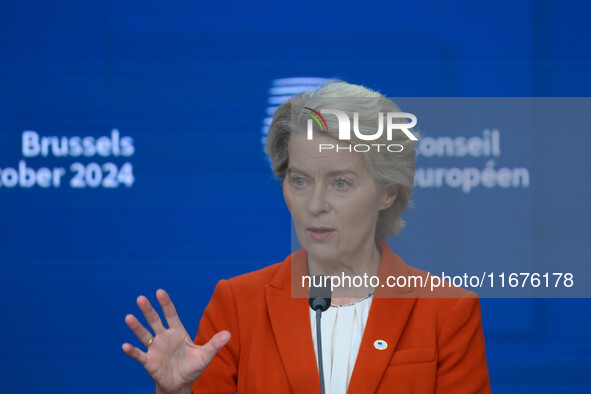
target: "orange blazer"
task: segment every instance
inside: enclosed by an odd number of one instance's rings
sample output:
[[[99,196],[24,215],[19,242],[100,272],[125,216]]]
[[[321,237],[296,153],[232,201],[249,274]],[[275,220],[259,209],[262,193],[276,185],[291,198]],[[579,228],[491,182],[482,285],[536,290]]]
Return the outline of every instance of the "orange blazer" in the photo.
[[[375,293],[347,393],[490,393],[490,387],[479,301],[475,293],[459,288],[443,290],[430,294],[429,289],[377,287]],[[217,353],[212,362],[193,386],[193,393],[320,393],[320,382],[312,336],[308,298],[292,298],[292,268],[294,276],[307,273],[307,254],[303,248],[286,258],[283,262],[227,280],[219,281],[201,319],[195,343],[203,346],[217,331],[228,330],[232,335],[228,344]],[[388,275],[420,275],[425,277],[427,273],[407,265],[395,254],[385,242],[381,242],[382,258],[378,274],[383,284]],[[384,340],[387,344],[386,350],[378,350],[374,345],[375,340]]]

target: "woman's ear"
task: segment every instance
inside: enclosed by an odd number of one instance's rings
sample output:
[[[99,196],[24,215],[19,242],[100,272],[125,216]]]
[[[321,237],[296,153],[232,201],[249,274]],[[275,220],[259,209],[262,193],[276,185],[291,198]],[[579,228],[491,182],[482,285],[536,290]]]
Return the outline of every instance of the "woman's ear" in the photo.
[[[398,195],[398,188],[396,187],[392,187],[389,191],[385,192],[383,196],[382,203],[380,206],[380,210],[385,210],[389,208],[395,201]]]

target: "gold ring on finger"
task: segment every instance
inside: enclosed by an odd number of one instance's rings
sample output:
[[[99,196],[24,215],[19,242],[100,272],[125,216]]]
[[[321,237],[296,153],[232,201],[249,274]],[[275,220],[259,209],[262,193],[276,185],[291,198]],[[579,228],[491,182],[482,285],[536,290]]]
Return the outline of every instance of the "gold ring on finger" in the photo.
[[[148,347],[153,343],[154,337],[151,337],[147,343],[146,346],[146,347],[150,348]]]

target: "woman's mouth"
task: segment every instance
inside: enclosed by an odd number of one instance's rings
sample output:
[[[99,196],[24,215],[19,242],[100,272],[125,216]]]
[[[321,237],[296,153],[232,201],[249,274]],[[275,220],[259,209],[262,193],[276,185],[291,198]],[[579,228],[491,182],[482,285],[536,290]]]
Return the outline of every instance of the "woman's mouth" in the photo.
[[[335,229],[326,227],[310,227],[306,229],[310,237],[315,240],[323,240],[328,238],[333,235],[336,231]]]

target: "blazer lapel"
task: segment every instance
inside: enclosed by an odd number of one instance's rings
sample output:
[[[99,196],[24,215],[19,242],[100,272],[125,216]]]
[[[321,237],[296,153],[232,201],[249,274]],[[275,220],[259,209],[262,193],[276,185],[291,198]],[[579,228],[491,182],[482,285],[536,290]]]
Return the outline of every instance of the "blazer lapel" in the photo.
[[[299,275],[307,275],[307,258],[305,250],[301,249],[291,255],[291,264],[283,264],[273,280],[265,288],[267,306],[272,328],[282,361],[292,390],[296,393],[320,393],[319,376],[311,331],[308,298],[292,298],[291,289],[291,278]]]
[[[395,350],[404,328],[416,301],[416,293],[408,289],[378,287],[375,291],[358,354],[348,389],[348,393],[367,393],[376,391]],[[408,275],[406,266],[402,260],[392,252],[387,244],[382,242],[382,258],[379,270],[380,283],[385,283],[387,276]],[[379,340],[384,341],[387,345],[387,349],[379,350],[374,343]]]
[[[311,330],[310,314],[306,289],[300,289],[298,283],[302,275],[307,275],[307,253],[303,248],[289,256],[286,264],[282,264],[275,277],[265,288],[265,294],[270,321],[284,367],[292,390],[296,393],[320,393],[319,376]],[[416,300],[416,294],[408,288],[398,288],[378,287],[375,291],[366,326],[349,386],[348,392],[353,393],[375,392],[394,352]],[[404,262],[392,252],[387,243],[381,241],[382,258],[378,274],[381,283],[385,283],[387,276],[409,275]],[[374,344],[378,339],[387,342],[387,348],[379,351]],[[292,286],[295,292],[292,296]]]

